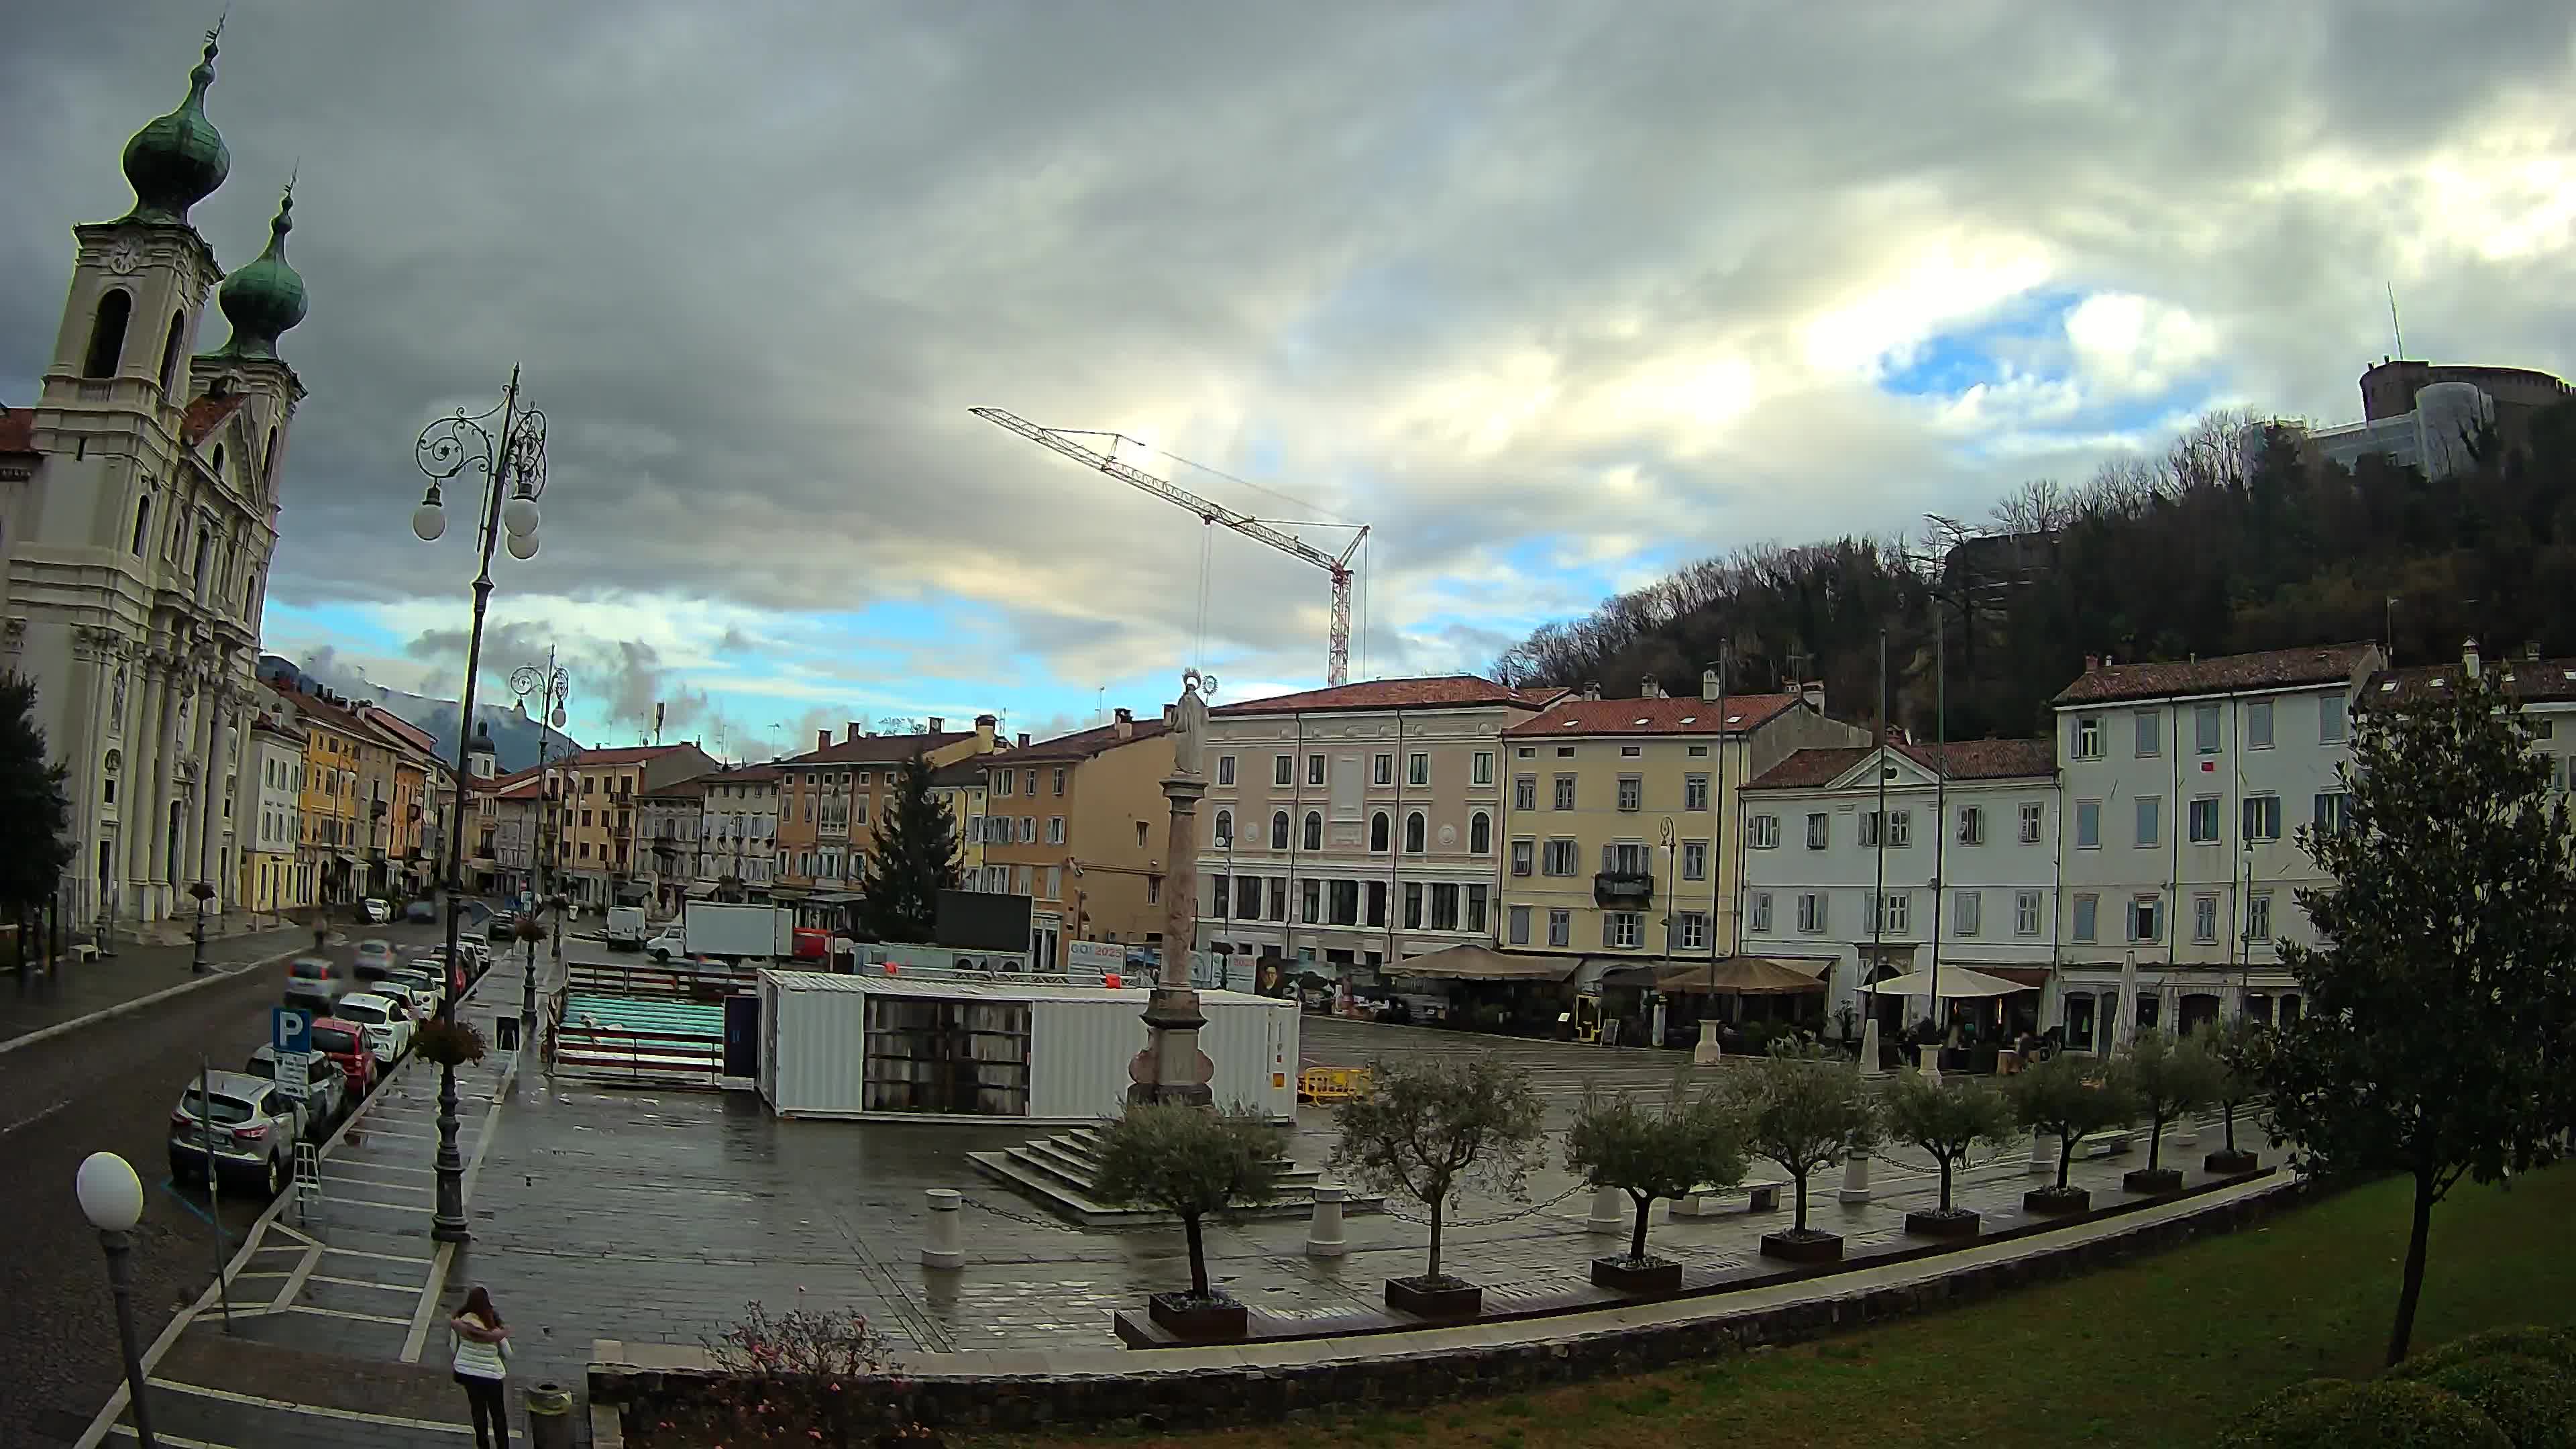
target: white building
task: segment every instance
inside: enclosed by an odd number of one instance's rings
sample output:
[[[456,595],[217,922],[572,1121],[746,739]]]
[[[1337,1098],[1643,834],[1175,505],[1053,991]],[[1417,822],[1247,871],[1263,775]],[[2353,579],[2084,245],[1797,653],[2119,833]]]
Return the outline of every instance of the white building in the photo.
[[[297,847],[302,838],[301,794],[304,786],[305,729],[301,724],[264,713],[256,718],[247,732],[248,758],[241,763],[248,782],[240,813],[249,837],[244,851],[240,901],[253,911],[277,912],[309,906],[313,900],[309,868],[299,860]]]
[[[709,897],[728,876],[737,881],[744,892],[766,898],[776,880],[776,850],[782,770],[768,764],[709,772],[698,779],[705,786],[693,884],[687,889],[690,897]]]
[[[204,109],[216,49],[210,40],[183,104],[138,131],[122,155],[137,202],[123,218],[74,227],[78,245],[62,319],[34,407],[0,412],[0,541],[8,566],[0,661],[38,684],[38,723],[70,774],[77,855],[63,882],[63,908],[76,919],[156,920],[195,908],[186,891],[199,878],[213,885],[217,910],[238,894],[242,837],[227,817],[244,810],[249,773],[238,771],[239,737],[249,722],[264,582],[276,541],[277,488],[287,431],[304,389],[275,346],[306,314],[304,286],[283,256],[291,199],[279,205],[266,252],[221,283],[220,303],[232,330],[220,351],[196,352],[207,299],[223,272],[187,213],[225,180],[231,158]]]
[[[2054,961],[2058,790],[2050,742],[1984,740],[1939,746],[1902,744],[1800,750],[1753,780],[1740,794],[1738,836],[1744,845],[1744,953],[1799,963],[1827,982],[1827,1015],[1866,1018],[1875,1006],[1887,1028],[1922,1014],[1922,1001],[1875,1000],[1858,989],[1866,982],[1940,968],[1966,967],[2024,984],[2031,994],[2005,998],[2005,1025],[2045,1026],[2043,993]]]
[[[2519,658],[2485,659],[2474,640],[2466,642],[2459,663],[2385,670],[2373,678],[2361,697],[2362,710],[2380,707],[2427,692],[2448,689],[2461,674],[2482,671],[2500,672],[2507,695],[2519,701],[2524,719],[2535,727],[2538,737],[2535,747],[2547,758],[2552,787],[2563,792],[2576,788],[2576,658],[2541,659],[2534,648]]]
[[[2103,1050],[2112,1040],[2124,966],[2134,961],[2137,998],[2126,1006],[2140,1025],[2186,1026],[2243,1010],[2266,1019],[2293,1018],[2300,1007],[2294,983],[2279,964],[2278,943],[2314,941],[2294,893],[2326,884],[2294,840],[2299,825],[2340,821],[2346,799],[2336,771],[2349,757],[2350,711],[2385,659],[2376,644],[2345,644],[2184,661],[2121,665],[2088,658],[2086,671],[2054,700],[2064,801],[2060,832],[2059,1011],[2069,1048]]]
[[[1473,675],[1371,681],[1212,709],[1203,750],[1211,784],[1198,809],[1204,845],[1198,860],[1200,949],[1291,959],[1368,984],[1390,963],[1463,943],[1493,943],[1499,919],[1504,730],[1529,718],[1562,690],[1523,692]]]

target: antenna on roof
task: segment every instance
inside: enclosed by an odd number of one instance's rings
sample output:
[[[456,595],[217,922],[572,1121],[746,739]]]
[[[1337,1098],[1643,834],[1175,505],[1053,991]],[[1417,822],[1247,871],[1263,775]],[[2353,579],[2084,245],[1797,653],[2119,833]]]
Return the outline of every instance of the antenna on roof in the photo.
[[[2397,301],[2394,294],[2393,281],[2386,284],[2392,323],[2392,330],[2398,357],[2402,359],[2406,356],[2399,317]]]

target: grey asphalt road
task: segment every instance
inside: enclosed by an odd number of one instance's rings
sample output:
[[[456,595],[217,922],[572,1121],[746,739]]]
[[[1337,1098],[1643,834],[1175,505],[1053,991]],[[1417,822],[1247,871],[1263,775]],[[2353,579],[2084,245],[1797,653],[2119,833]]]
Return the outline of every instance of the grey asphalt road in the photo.
[[[138,1335],[146,1343],[211,1281],[217,1249],[203,1194],[168,1189],[165,1137],[170,1114],[202,1054],[215,1069],[236,1069],[267,1038],[268,1016],[284,982],[281,968],[251,970],[212,986],[0,1056],[0,1221],[10,1225],[0,1267],[0,1446],[57,1446],[75,1439],[121,1375],[104,1258],[71,1193],[75,1170],[87,1154],[105,1148],[127,1157],[147,1184],[147,1202],[134,1256]],[[431,942],[441,928],[421,925],[341,926],[353,940],[376,934],[402,945]],[[219,1207],[234,1242],[264,1205],[230,1194]],[[343,941],[332,950],[345,960],[352,947]]]

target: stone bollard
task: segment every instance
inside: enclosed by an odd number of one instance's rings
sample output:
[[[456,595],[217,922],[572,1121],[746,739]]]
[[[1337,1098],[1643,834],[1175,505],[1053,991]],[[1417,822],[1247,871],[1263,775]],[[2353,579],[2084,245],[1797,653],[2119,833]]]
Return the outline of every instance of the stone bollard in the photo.
[[[1624,1233],[1631,1227],[1627,1196],[1624,1191],[1616,1187],[1601,1187],[1595,1191],[1586,1221],[1587,1230],[1594,1233]]]
[[[2178,1148],[2189,1149],[2197,1146],[2201,1136],[2200,1121],[2195,1114],[2186,1114],[2176,1121],[2172,1144]]]
[[[525,1426],[528,1443],[535,1449],[573,1449],[573,1393],[552,1381],[544,1381],[524,1389]]]
[[[1876,1018],[1872,1017],[1865,1022],[1861,1040],[1860,1067],[1864,1076],[1876,1076],[1882,1073],[1880,1050],[1880,1027]]]
[[[1304,1247],[1306,1255],[1313,1258],[1339,1258],[1348,1251],[1344,1226],[1345,1186],[1320,1182],[1313,1190],[1312,1212]]]
[[[920,1265],[934,1269],[957,1269],[963,1266],[961,1210],[963,1194],[950,1189],[928,1189],[925,1194],[930,1212],[928,1236],[920,1252]]]
[[[1918,1047],[1918,1068],[1926,1083],[1937,1086],[1941,1081],[1940,1055],[1942,1048],[1937,1044]]]
[[[1720,1022],[1713,1018],[1703,1018],[1699,1023],[1699,1037],[1694,1049],[1694,1065],[1716,1065],[1722,1062],[1723,1056],[1719,1033]]]
[[[1864,1151],[1855,1151],[1848,1157],[1844,1166],[1843,1181],[1838,1193],[1838,1200],[1847,1204],[1866,1204],[1873,1198],[1870,1183],[1870,1154]]]
[[[2056,1172],[2059,1143],[2046,1133],[2035,1130],[2032,1134],[2030,1152],[2025,1168],[2026,1175],[2052,1175]]]

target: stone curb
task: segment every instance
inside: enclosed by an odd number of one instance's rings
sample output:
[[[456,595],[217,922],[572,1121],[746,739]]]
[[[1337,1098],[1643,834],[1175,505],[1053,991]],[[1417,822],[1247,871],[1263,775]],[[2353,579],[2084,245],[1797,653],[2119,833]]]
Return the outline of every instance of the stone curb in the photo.
[[[27,1033],[0,1043],[1,1055],[136,1012],[169,999],[225,981],[245,972],[271,966],[292,957],[305,948],[295,947],[272,955],[213,969],[206,974],[116,1005]]]

